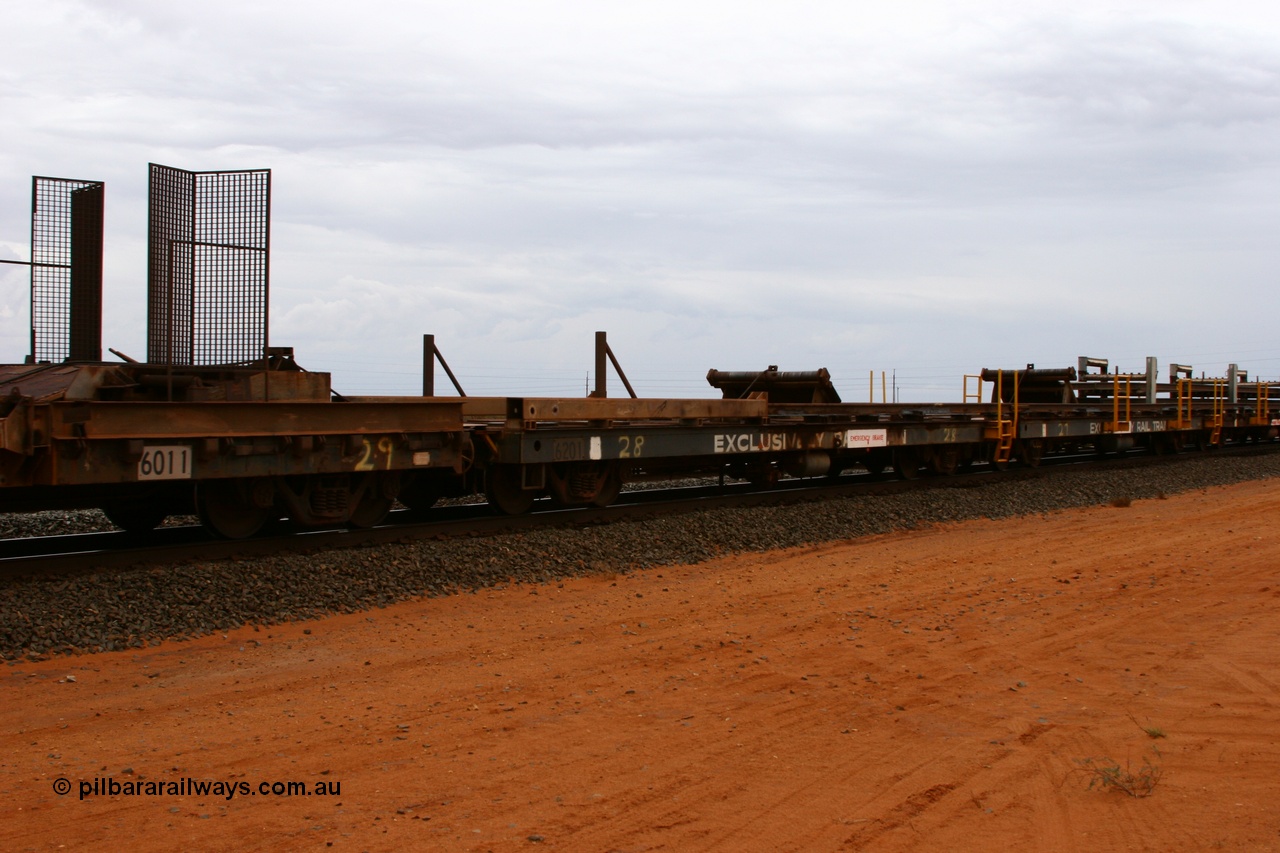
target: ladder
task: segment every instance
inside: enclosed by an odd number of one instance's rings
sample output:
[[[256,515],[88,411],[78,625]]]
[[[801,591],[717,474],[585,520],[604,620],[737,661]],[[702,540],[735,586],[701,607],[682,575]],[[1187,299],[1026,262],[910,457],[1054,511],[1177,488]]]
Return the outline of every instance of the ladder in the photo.
[[[999,466],[1008,464],[1012,458],[1017,433],[1018,411],[1018,392],[1020,384],[1020,371],[1012,371],[1014,384],[1012,405],[1007,408],[1003,400],[1003,379],[1005,371],[1001,370],[996,373],[996,417],[994,423],[989,424],[985,432],[988,439],[994,438],[996,442],[992,462]]]
[[[1016,432],[1016,420],[998,417],[996,424],[996,432],[997,444],[995,449],[994,460],[997,464],[1006,464],[1011,461]]]
[[[1112,397],[1113,410],[1111,422],[1106,426],[1106,431],[1112,433],[1130,433],[1132,429],[1132,375],[1114,374]],[[1121,387],[1123,380],[1123,394]]]
[[[1217,446],[1221,444],[1225,413],[1226,393],[1226,380],[1216,379],[1213,381],[1212,414],[1210,420],[1211,430],[1210,445]]]

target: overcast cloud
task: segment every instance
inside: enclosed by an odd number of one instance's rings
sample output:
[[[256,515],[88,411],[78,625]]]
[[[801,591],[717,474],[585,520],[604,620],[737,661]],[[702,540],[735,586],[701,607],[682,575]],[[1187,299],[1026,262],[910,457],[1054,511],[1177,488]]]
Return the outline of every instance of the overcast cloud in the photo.
[[[420,388],[421,334],[432,333],[469,394],[582,394],[588,385],[593,331],[603,330],[642,395],[704,394],[706,369],[831,369],[846,399],[866,399],[868,371],[896,371],[904,399],[959,399],[962,374],[997,366],[1063,366],[1090,354],[1138,371],[1149,354],[1221,376],[1230,360],[1268,379],[1280,375],[1280,345],[1274,338],[1280,195],[1280,14],[1253,3],[849,2],[439,3],[76,2],[0,2],[7,31],[0,61],[0,257],[28,260],[31,174],[106,181],[106,346],[145,355],[146,163],[193,169],[273,169],[272,344],[294,346],[303,365],[332,372],[343,393],[413,393]],[[27,354],[27,270],[0,264],[0,361]]]

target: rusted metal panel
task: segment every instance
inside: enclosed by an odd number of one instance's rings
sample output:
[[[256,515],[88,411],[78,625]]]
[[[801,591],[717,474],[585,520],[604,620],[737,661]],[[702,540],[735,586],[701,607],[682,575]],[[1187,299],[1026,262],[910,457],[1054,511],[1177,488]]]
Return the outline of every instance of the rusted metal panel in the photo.
[[[244,374],[200,388],[193,388],[187,398],[193,402],[214,401],[242,402],[263,401],[309,401],[324,402],[330,399],[331,374],[291,371],[263,371]]]
[[[103,233],[104,184],[97,183],[71,190],[69,329],[69,360],[94,362],[102,360],[101,326],[102,310]]]
[[[136,364],[44,364],[40,365],[0,365],[0,398],[14,394],[31,398],[38,402],[53,402],[58,400],[131,399],[173,399],[177,401],[206,402],[308,401],[326,403],[330,401],[331,378],[329,373],[295,370],[213,369],[191,368],[169,369],[162,365]],[[421,403],[423,398],[411,398]]]
[[[905,446],[918,445],[957,444],[978,442],[983,439],[984,426],[976,422],[967,422],[963,424],[948,425],[942,424],[932,424],[916,426],[897,426],[889,429],[889,446],[901,445]]]
[[[507,398],[506,417],[509,421],[533,422],[711,420],[766,418],[768,414],[768,404],[762,400],[708,400],[686,399],[607,398]]]
[[[438,469],[455,469],[461,463],[462,433],[440,433],[417,441],[398,434],[371,434],[307,441],[292,437],[262,437],[208,441],[164,436],[138,439],[88,440],[57,442],[28,469],[5,485],[44,485],[77,486],[120,483],[165,483],[230,478],[319,475],[323,474]]]
[[[183,438],[436,432],[463,431],[460,402],[427,402],[392,404],[312,403],[228,403],[96,402],[51,404],[51,431],[55,438]]]
[[[962,424],[900,424],[872,427],[860,425],[752,425],[744,423],[707,424],[699,426],[659,426],[644,424],[595,429],[565,427],[551,431],[513,431],[494,437],[495,462],[524,464],[614,460],[642,463],[651,459],[714,458],[796,453],[818,450],[840,452],[906,445],[961,444],[982,440],[983,423],[970,421]]]
[[[97,398],[104,388],[132,386],[133,380],[116,365],[96,364],[72,365],[45,365],[35,368],[28,366],[0,366],[0,397],[26,397],[37,403],[46,403],[61,400],[89,400]]]
[[[503,421],[506,417],[507,412],[508,398],[502,397],[469,397],[464,401],[463,410],[464,418],[469,422],[488,422]]]
[[[448,398],[392,397],[347,397],[347,401],[356,403],[389,402],[420,402],[424,400],[458,399],[462,406],[463,415],[468,423],[488,423],[515,420],[525,423],[545,423],[595,421],[657,421],[755,419],[768,417],[769,405],[762,400],[615,398],[537,398],[483,397]]]
[[[40,400],[60,398],[76,378],[79,368],[61,365],[0,365],[0,396],[22,396]]]
[[[32,415],[31,405],[23,403],[10,410],[0,422],[0,449],[15,454],[26,455],[31,451]]]
[[[770,401],[769,415],[772,422],[782,418],[799,418],[816,421],[827,421],[858,420],[891,422],[913,420],[962,420],[986,417],[991,410],[990,406],[981,404],[941,403],[936,404],[918,403],[841,403],[837,404],[797,403],[776,404]]]

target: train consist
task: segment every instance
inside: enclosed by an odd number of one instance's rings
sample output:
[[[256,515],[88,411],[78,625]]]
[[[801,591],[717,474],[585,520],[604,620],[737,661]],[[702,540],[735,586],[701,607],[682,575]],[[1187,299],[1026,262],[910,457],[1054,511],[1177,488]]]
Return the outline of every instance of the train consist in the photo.
[[[707,381],[723,394],[719,399],[394,397],[343,397],[331,394],[328,374],[302,371],[287,348],[275,348],[255,363],[183,368],[135,363],[64,363],[0,366],[0,510],[13,511],[99,506],[116,525],[131,531],[151,530],[170,514],[197,513],[208,530],[228,539],[249,536],[274,519],[287,518],[300,525],[377,525],[397,500],[423,510],[443,496],[483,493],[496,512],[528,512],[541,496],[558,505],[609,505],[626,482],[719,474],[767,485],[782,477],[831,477],[855,467],[910,479],[924,473],[947,476],[976,463],[1038,465],[1046,454],[1143,448],[1158,454],[1276,438],[1280,421],[1280,383],[1251,382],[1237,369],[1220,379],[1191,378],[1189,368],[1175,365],[1167,382],[1158,381],[1153,359],[1146,374],[1116,374],[1096,359],[1063,369],[987,370],[970,378],[965,401],[956,404],[842,403],[826,372],[710,371]]]
[[[854,467],[906,477],[953,474],[971,464],[1037,466],[1046,454],[1143,448],[1158,453],[1276,438],[1280,419],[1280,383],[1253,381],[1233,366],[1222,379],[1193,378],[1190,367],[1174,364],[1163,382],[1152,358],[1140,375],[1110,372],[1107,362],[1089,358],[1062,369],[987,370],[966,378],[962,402],[952,404],[846,403],[826,372],[709,371],[717,399],[637,399],[601,332],[596,339],[596,390],[587,398],[444,397],[434,395],[434,338],[424,340],[424,395],[417,397],[345,397],[332,393],[329,374],[304,371],[289,348],[267,345],[270,171],[194,172],[150,164],[147,360],[106,362],[101,355],[102,182],[33,177],[31,288],[31,353],[24,364],[0,366],[0,512],[97,507],[125,531],[149,531],[170,515],[196,513],[211,532],[228,539],[252,536],[268,523],[285,517],[298,525],[377,526],[396,502],[424,511],[442,497],[482,493],[501,514],[526,513],[544,496],[556,505],[609,505],[627,482],[711,475],[770,485],[782,477],[832,477]],[[610,358],[631,396],[610,399],[604,386]]]

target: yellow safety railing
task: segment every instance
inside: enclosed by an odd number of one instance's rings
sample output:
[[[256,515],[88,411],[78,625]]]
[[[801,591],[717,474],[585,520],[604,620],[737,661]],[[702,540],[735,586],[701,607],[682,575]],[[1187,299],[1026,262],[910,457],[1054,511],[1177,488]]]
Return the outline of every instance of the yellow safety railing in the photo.
[[[963,401],[965,404],[974,403],[981,404],[982,400],[983,386],[983,380],[980,374],[965,374],[963,377]],[[976,381],[976,390],[970,392],[970,381],[971,379]]]
[[[887,387],[886,374],[883,370],[881,373],[881,404],[887,403]],[[869,371],[869,403],[874,403],[874,388],[875,370]]]
[[[1212,384],[1212,415],[1210,425],[1212,430],[1210,441],[1211,445],[1220,445],[1222,441],[1222,433],[1225,417],[1225,413],[1227,382],[1225,379],[1213,379]]]
[[[1108,426],[1108,431],[1116,433],[1131,433],[1131,396],[1132,376],[1125,374],[1115,374],[1113,381],[1113,417],[1111,422]],[[1124,383],[1123,406],[1124,416],[1121,420],[1121,397],[1120,388],[1122,379]]]
[[[1201,426],[1210,430],[1209,443],[1213,445],[1221,444],[1228,393],[1228,382],[1225,378],[1203,379],[1198,381],[1210,392],[1210,407]],[[1195,426],[1193,421],[1195,381],[1191,378],[1180,378],[1177,382],[1177,417],[1173,427],[1177,429],[1191,429]],[[1260,416],[1269,417],[1269,392],[1268,383],[1258,382],[1259,392],[1258,403]]]
[[[995,384],[996,416],[995,423],[987,426],[986,437],[995,439],[997,443],[992,461],[998,464],[1006,464],[1011,460],[1016,437],[1019,411],[1019,397],[1020,375],[1019,371],[1011,371],[1013,377],[1012,406],[1006,409],[1003,392],[1003,379],[1005,371],[1000,370],[996,372]]]
[[[1256,408],[1252,422],[1253,426],[1270,426],[1270,387],[1274,383],[1259,381],[1256,384]]]
[[[1177,415],[1173,428],[1182,430],[1192,428],[1192,382],[1192,378],[1180,378],[1177,382]]]

